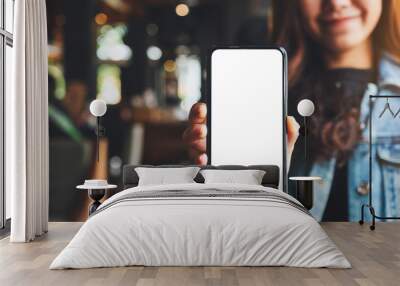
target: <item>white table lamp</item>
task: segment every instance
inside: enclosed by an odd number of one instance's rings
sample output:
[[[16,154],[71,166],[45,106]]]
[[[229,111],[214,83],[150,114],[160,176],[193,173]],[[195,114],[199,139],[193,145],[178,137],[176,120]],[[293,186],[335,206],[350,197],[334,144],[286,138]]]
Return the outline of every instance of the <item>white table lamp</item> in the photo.
[[[107,106],[105,101],[104,100],[96,99],[97,100],[93,100],[90,104],[90,113],[97,118],[97,125],[96,129],[97,141],[97,161],[99,161],[99,137],[104,135],[104,129],[101,129],[100,124],[100,118],[105,114],[107,110]]]
[[[303,99],[298,103],[297,110],[300,115],[303,116],[304,122],[304,131],[305,145],[304,143],[305,151],[305,162],[307,165],[308,161],[308,146],[307,142],[308,136],[308,131],[309,117],[313,115],[315,108],[314,104],[311,100],[307,99]]]
[[[301,116],[306,117],[312,116],[315,110],[315,108],[314,104],[311,100],[307,99],[302,99],[298,104],[297,108],[298,112]]]

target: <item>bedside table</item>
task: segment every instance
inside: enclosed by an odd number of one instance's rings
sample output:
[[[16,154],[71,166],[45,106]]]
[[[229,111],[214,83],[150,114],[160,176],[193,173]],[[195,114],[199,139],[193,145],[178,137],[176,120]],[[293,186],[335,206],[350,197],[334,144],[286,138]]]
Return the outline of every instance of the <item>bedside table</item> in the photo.
[[[88,191],[88,195],[92,200],[93,201],[89,207],[89,216],[94,212],[97,210],[97,209],[101,204],[100,200],[105,196],[106,190],[115,188],[118,186],[108,184],[107,181],[103,180],[85,180],[85,183],[76,187],[79,190],[86,190]]]
[[[296,181],[296,199],[299,201],[309,210],[313,207],[313,185],[314,181],[319,181],[323,179],[320,177],[290,177],[289,180],[294,181]]]

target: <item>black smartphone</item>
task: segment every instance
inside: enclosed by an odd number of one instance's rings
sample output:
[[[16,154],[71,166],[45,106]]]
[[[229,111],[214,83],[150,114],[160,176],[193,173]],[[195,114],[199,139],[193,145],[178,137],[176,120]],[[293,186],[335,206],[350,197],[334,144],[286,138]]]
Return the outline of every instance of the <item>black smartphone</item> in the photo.
[[[212,50],[209,60],[208,69],[208,83],[207,102],[208,114],[207,123],[208,127],[207,150],[210,164],[217,165],[235,164],[248,165],[258,164],[269,165],[277,165],[280,169],[280,181],[279,190],[287,191],[286,133],[287,95],[287,58],[285,50],[279,47],[220,47]]]

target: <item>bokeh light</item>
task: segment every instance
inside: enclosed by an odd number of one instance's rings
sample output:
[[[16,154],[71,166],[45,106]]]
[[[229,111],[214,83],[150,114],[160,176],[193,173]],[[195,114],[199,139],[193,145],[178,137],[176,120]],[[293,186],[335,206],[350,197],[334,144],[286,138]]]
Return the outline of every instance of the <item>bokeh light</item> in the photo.
[[[177,5],[175,10],[177,15],[181,17],[184,17],[188,15],[190,10],[188,5],[182,3]]]
[[[102,25],[106,24],[108,20],[108,16],[104,13],[99,13],[95,16],[95,20],[96,24],[101,25]]]
[[[175,71],[176,69],[176,65],[175,61],[171,60],[167,60],[164,64],[164,70],[167,72],[171,72],[171,73]]]
[[[99,35],[97,39],[97,49],[96,54],[99,59],[105,61],[109,60],[114,61],[129,61],[132,56],[132,51],[130,47],[126,45],[123,41],[123,37],[126,35],[127,29],[125,25],[120,24],[115,26],[105,25],[101,27]]]
[[[158,32],[159,29],[157,25],[153,23],[146,25],[146,31],[149,36],[156,36]]]
[[[150,46],[147,50],[147,52],[146,53],[148,58],[153,61],[158,61],[162,56],[162,52],[160,48],[156,46]]]

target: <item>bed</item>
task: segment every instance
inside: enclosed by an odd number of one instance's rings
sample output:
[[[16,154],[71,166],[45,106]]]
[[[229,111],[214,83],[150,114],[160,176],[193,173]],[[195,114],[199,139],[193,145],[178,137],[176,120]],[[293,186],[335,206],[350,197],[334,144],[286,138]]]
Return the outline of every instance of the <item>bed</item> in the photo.
[[[261,185],[229,184],[205,184],[200,174],[195,177],[196,183],[144,186],[138,186],[139,177],[135,170],[136,166],[125,166],[123,173],[124,190],[105,201],[99,208],[85,223],[72,240],[50,265],[50,269],[113,267],[138,265],[151,266],[272,266],[350,268],[350,263],[322,229],[318,223],[300,203],[291,196],[277,189],[279,182],[279,170],[277,166],[206,166],[202,169],[257,169],[265,171]]]

